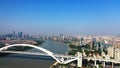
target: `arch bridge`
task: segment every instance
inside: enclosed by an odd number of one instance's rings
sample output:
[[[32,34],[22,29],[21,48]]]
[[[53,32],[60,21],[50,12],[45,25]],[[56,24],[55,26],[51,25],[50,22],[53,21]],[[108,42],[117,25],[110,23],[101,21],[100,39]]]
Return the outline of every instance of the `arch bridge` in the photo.
[[[29,44],[11,44],[13,45],[8,45],[4,47],[0,48],[0,52],[5,53],[11,53],[24,54],[37,55],[51,56],[54,60],[55,59],[58,63],[62,64],[66,64],[79,59],[80,57],[83,58],[80,56],[76,57],[78,56],[72,56],[64,55],[56,54],[44,48],[37,46]],[[19,51],[7,51],[8,48],[15,47],[16,46],[20,46],[25,47],[25,46],[34,48],[41,51],[45,53],[46,54],[40,53],[35,53],[29,52],[25,52],[21,51],[23,52]]]

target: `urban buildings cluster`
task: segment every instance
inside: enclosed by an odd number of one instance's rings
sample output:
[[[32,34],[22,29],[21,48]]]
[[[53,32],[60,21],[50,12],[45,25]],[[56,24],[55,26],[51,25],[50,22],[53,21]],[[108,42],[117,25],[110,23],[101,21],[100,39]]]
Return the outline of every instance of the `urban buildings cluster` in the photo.
[[[61,41],[70,41],[73,45],[80,46],[90,44],[91,49],[95,48],[96,46],[98,50],[100,47],[102,50],[105,46],[105,48],[108,46],[112,45],[113,41],[113,38],[116,38],[112,36],[69,36],[60,34],[62,35],[58,36],[33,36],[33,38],[39,38],[44,40],[48,40]],[[104,46],[104,47],[103,48],[103,46]]]
[[[112,46],[111,46],[107,48],[108,52],[108,55],[112,58],[117,59],[115,60],[120,60],[120,39],[116,38],[113,43]]]
[[[5,34],[0,35],[0,40],[6,40],[15,39],[19,39],[30,38],[30,35],[29,34],[25,34],[22,32],[18,32],[17,34],[14,30],[13,33]]]
[[[13,33],[10,34],[0,35],[0,40],[8,40],[23,39],[38,38],[42,40],[50,40],[59,41],[70,42],[73,44],[71,45],[80,46],[84,46],[89,45],[91,50],[94,49],[99,50],[103,53],[101,53],[102,56],[106,56],[107,55],[108,57],[113,59],[120,60],[120,37],[110,36],[69,36],[61,34],[58,36],[43,36],[39,35],[31,36],[28,34],[23,34],[23,32],[14,33],[16,32],[14,30]],[[106,54],[102,52],[106,51],[107,53],[106,55],[104,55]]]
[[[84,46],[89,45],[91,50],[93,50],[93,49],[101,51],[101,56],[103,57],[107,57],[109,59],[113,59],[120,60],[120,37],[114,36],[69,36],[61,34],[58,36],[35,36],[36,38],[40,38],[46,40],[62,41],[68,41],[72,43],[72,45],[79,46]]]

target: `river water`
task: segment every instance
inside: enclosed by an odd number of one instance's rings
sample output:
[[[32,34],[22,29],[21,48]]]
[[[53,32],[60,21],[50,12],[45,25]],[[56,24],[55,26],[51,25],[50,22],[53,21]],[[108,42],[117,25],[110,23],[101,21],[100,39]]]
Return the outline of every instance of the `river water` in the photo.
[[[48,68],[56,61],[54,59],[50,57],[40,56],[28,55],[14,54],[10,54],[4,57],[0,57],[0,68]],[[44,48],[49,50],[50,51],[54,53],[60,54],[64,54],[69,51],[68,50],[68,49],[66,45],[67,44],[65,44],[61,42],[51,41],[47,41],[41,45],[40,46]],[[30,49],[32,50],[27,50],[29,51],[42,52],[35,49]]]

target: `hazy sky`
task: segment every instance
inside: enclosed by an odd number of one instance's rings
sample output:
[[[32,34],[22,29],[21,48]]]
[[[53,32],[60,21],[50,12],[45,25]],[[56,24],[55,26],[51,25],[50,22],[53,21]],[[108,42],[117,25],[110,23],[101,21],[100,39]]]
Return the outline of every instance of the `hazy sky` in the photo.
[[[17,32],[21,31],[25,33],[34,34],[42,34],[49,35],[49,34],[53,35],[60,34],[79,35],[115,35],[120,34],[120,0],[0,0],[0,34],[10,33],[14,30]]]

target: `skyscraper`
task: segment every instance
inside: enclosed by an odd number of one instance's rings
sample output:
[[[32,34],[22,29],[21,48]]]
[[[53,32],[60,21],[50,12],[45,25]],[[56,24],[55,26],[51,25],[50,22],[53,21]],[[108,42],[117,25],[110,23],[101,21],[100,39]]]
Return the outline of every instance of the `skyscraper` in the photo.
[[[13,31],[13,35],[12,33],[13,38],[15,38],[15,31]]]
[[[19,38],[22,38],[23,36],[23,32],[19,32],[18,35]]]
[[[13,35],[15,35],[15,31],[13,31]]]

